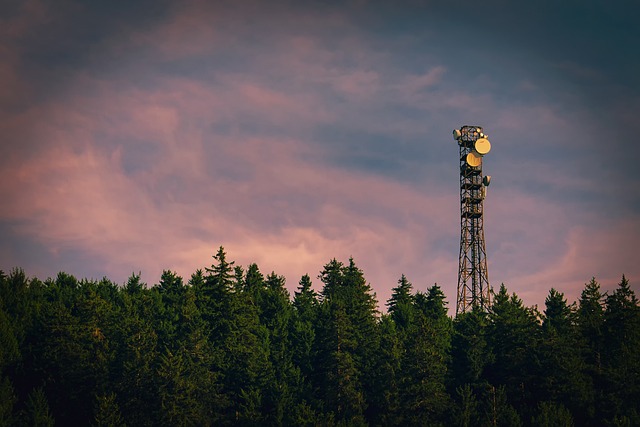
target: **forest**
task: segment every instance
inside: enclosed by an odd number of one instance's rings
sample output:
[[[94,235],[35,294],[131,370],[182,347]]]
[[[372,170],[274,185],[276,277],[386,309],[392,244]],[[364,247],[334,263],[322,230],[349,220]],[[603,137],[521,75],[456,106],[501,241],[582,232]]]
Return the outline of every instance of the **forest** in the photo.
[[[473,310],[453,318],[448,315],[446,296],[436,284],[419,293],[403,274],[394,285],[392,296],[379,311],[375,294],[352,258],[345,262],[332,259],[320,270],[318,292],[307,274],[301,278],[293,296],[286,290],[284,278],[274,273],[264,275],[256,265],[236,266],[220,246],[209,268],[195,271],[187,280],[170,271],[164,271],[158,283],[149,287],[134,273],[125,284],[76,278],[66,272],[42,281],[17,268],[0,274],[0,426],[227,426],[640,426],[640,304],[624,275],[614,291],[603,292],[595,278],[586,283],[578,301],[569,303],[563,294],[550,288],[544,307],[529,307],[503,285],[494,290],[492,306],[488,311]]]

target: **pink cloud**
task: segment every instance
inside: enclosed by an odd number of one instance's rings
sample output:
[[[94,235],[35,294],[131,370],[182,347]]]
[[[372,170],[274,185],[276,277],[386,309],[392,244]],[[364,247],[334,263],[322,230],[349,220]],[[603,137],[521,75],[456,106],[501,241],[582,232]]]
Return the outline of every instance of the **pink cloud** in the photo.
[[[525,275],[517,280],[523,290],[520,294],[528,301],[535,302],[543,309],[545,292],[552,287],[564,293],[570,302],[578,300],[585,285],[593,275],[602,286],[602,290],[610,292],[616,288],[624,273],[635,292],[640,292],[640,270],[636,267],[635,240],[634,231],[640,229],[640,222],[636,219],[628,219],[613,223],[602,224],[597,229],[580,226],[572,227],[566,235],[566,248],[556,260],[549,263],[540,271]]]
[[[52,254],[72,249],[88,253],[110,277],[121,282],[133,271],[142,270],[146,282],[156,282],[163,268],[173,269],[185,276],[210,263],[217,246],[222,244],[240,265],[257,262],[263,271],[284,274],[292,291],[303,273],[314,276],[333,256],[345,262],[352,255],[377,292],[382,307],[401,273],[405,273],[420,291],[438,281],[454,306],[459,232],[456,149],[449,160],[425,161],[425,176],[433,176],[450,166],[452,181],[448,187],[436,182],[403,183],[373,169],[340,167],[334,160],[342,153],[336,142],[316,136],[317,127],[340,128],[395,140],[421,139],[444,120],[494,121],[486,130],[513,134],[557,131],[558,137],[542,139],[530,151],[549,149],[559,142],[574,147],[582,143],[571,136],[581,112],[564,112],[554,105],[517,103],[501,108],[492,92],[469,92],[450,83],[445,66],[433,60],[421,75],[393,63],[390,52],[378,51],[341,12],[316,14],[313,10],[291,12],[278,5],[275,11],[259,2],[221,5],[199,2],[180,5],[174,13],[149,28],[126,28],[103,41],[99,50],[136,76],[78,70],[71,72],[62,95],[0,117],[0,130],[8,137],[1,162],[6,179],[0,185],[0,220],[11,224],[16,232],[42,243]],[[631,255],[630,237],[639,225],[627,217],[616,225],[591,215],[576,224],[570,203],[557,204],[547,196],[500,184],[500,179],[521,174],[529,165],[537,168],[536,183],[562,190],[591,191],[593,180],[526,159],[505,158],[499,146],[522,148],[522,139],[500,140],[498,132],[492,155],[504,176],[495,178],[486,203],[486,227],[490,277],[495,287],[501,280],[531,303],[538,303],[551,285],[571,296],[594,274],[608,281],[623,273],[637,282],[638,273]],[[19,76],[20,53],[0,44],[0,74],[16,88],[0,90],[0,95],[16,102],[33,88]],[[197,58],[193,77],[161,67]],[[370,155],[369,141],[364,137],[348,151],[353,157]],[[10,34],[20,34],[44,16],[35,12],[27,24],[16,23]],[[390,103],[415,112],[415,117],[389,109]],[[390,144],[384,155],[390,158],[403,146]],[[239,62],[225,69],[222,52]],[[451,140],[447,133],[424,143]]]
[[[219,115],[274,104],[294,115],[298,99],[244,83],[235,84],[236,103],[231,102],[230,94],[177,80],[155,92],[121,90],[97,84],[93,92],[67,98],[66,103],[35,108],[25,113],[24,123],[39,123],[30,133],[40,147],[20,162],[7,165],[6,173],[14,178],[0,187],[0,195],[13,203],[2,205],[1,218],[23,220],[20,232],[42,242],[52,253],[74,246],[105,260],[104,270],[118,272],[120,281],[132,271],[142,270],[152,283],[166,267],[187,275],[208,263],[216,245],[224,244],[241,265],[257,261],[265,271],[274,270],[287,276],[292,291],[302,273],[316,274],[331,257],[355,257],[380,294],[382,304],[388,297],[388,292],[404,269],[442,273],[440,256],[424,263],[425,242],[442,231],[443,206],[437,194],[426,193],[371,175],[342,170],[323,163],[323,148],[290,138],[258,138],[240,134],[203,136],[201,129],[191,124],[201,118],[215,121]],[[152,164],[144,161],[145,173],[126,174],[123,165],[128,147],[140,138],[157,147],[159,155]],[[249,181],[229,179],[223,169],[227,165],[242,166],[253,173]],[[164,187],[164,179],[175,175],[184,181],[183,195]],[[284,118],[267,112],[267,117],[277,123]],[[446,197],[450,206],[455,207],[455,197]],[[388,221],[399,213],[403,221]]]

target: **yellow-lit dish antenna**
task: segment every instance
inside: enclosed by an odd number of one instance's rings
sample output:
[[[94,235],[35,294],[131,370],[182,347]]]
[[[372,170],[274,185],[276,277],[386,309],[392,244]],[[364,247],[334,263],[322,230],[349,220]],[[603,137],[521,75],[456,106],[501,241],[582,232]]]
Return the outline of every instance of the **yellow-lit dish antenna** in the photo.
[[[480,138],[476,140],[474,144],[474,148],[477,153],[482,156],[488,153],[491,149],[491,145],[488,139],[484,138]]]
[[[481,157],[472,151],[468,153],[466,157],[466,161],[469,166],[474,167],[480,166],[482,160]]]

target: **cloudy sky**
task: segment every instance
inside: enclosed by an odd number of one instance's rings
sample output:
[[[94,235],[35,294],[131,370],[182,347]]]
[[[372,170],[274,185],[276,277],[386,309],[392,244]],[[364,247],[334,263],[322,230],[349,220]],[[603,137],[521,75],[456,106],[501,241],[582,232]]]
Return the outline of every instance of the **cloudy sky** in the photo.
[[[485,229],[490,281],[495,288],[503,282],[529,305],[541,304],[552,286],[574,301],[592,276],[611,290],[625,273],[636,292],[640,289],[640,190],[638,122],[640,115],[640,31],[634,13],[635,1],[438,1],[113,1],[105,2],[4,0],[0,7],[0,266],[6,272],[17,266],[42,279],[64,271],[80,277],[109,278],[122,284],[135,271],[149,284],[157,283],[164,268],[186,276],[212,263],[211,256],[221,244],[238,265],[256,262],[264,273],[284,274],[291,291],[305,272],[315,278],[331,257],[346,262],[352,255],[383,305],[403,272],[419,291],[438,282],[455,308],[460,227],[458,149],[450,131],[465,124],[483,126],[493,145],[482,166],[493,179],[485,205]]]

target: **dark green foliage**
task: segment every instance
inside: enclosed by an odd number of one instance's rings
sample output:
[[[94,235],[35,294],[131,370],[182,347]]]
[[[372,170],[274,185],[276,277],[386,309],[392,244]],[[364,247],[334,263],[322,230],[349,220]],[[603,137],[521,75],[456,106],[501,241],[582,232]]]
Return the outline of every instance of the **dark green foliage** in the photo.
[[[542,427],[573,427],[574,425],[573,418],[569,410],[560,403],[552,402],[541,402],[539,405],[538,413],[532,420],[532,425]]]
[[[26,425],[37,427],[53,427],[55,422],[50,412],[47,398],[42,388],[36,388],[28,395],[26,405],[24,417],[24,421]]]
[[[539,392],[539,399],[548,399],[552,402],[562,402],[576,414],[581,423],[585,423],[588,415],[593,415],[594,400],[592,380],[588,375],[586,363],[583,358],[585,343],[580,336],[576,323],[576,315],[574,307],[568,306],[563,294],[551,289],[545,303],[542,330],[542,339],[539,350],[540,370],[538,377],[540,381]]]
[[[122,416],[116,397],[115,393],[111,393],[107,395],[100,395],[96,396],[95,411],[94,421],[92,425],[96,427],[127,427]]]
[[[640,423],[640,308],[634,292],[630,287],[627,279],[623,276],[617,288],[612,294],[607,296],[605,301],[606,307],[604,314],[604,340],[603,356],[604,388],[606,392],[606,406],[603,411],[610,416],[626,416],[634,424]]]
[[[442,339],[438,335],[437,328],[431,319],[421,313],[412,327],[405,344],[401,365],[400,400],[402,404],[402,411],[407,423],[411,425],[435,425],[441,419],[449,403],[449,398],[445,386],[445,380],[447,373],[447,355],[441,344]]]
[[[475,306],[471,311],[461,314],[454,319],[452,337],[450,367],[450,376],[451,390],[455,390],[459,387],[467,384],[476,387],[482,386],[486,381],[484,374],[487,365],[493,363],[494,359],[487,342],[487,326],[489,321],[487,314]]]
[[[525,305],[502,285],[488,311],[477,309],[450,319],[445,295],[437,284],[419,293],[403,274],[386,305],[389,313],[378,314],[376,296],[352,258],[345,264],[334,259],[325,264],[319,276],[322,288],[317,294],[308,275],[302,277],[292,298],[281,275],[262,275],[257,265],[235,266],[222,247],[217,250],[210,267],[193,273],[187,283],[173,271],[164,270],[156,286],[148,286],[134,273],[122,287],[107,280],[79,280],[65,272],[41,282],[16,269],[7,274],[0,272],[0,426],[31,425],[158,426],[256,425],[277,426],[397,426],[412,425],[445,426],[623,426],[640,425],[640,307],[634,292],[624,276],[616,289],[604,295],[594,278],[586,285],[577,304],[569,304],[563,294],[551,288],[542,313]]]
[[[398,286],[392,289],[392,295],[387,303],[388,311],[391,317],[400,330],[405,331],[414,320],[415,316],[415,305],[414,303],[415,297],[412,293],[412,285],[403,274],[398,281]]]
[[[541,334],[537,313],[532,309],[525,307],[516,294],[510,296],[503,284],[495,298],[489,314],[489,321],[487,333],[489,347],[493,355],[492,360],[485,368],[486,379],[493,385],[502,385],[511,402],[516,409],[526,413],[529,408],[534,407],[538,367],[536,353],[540,343]]]
[[[10,426],[14,425],[14,407],[16,400],[13,387],[10,380],[4,377],[0,377],[0,426]]]
[[[485,390],[485,398],[483,403],[484,411],[484,417],[482,425],[489,426],[512,427],[518,427],[522,425],[521,417],[517,410],[512,405],[509,400],[505,386],[496,387],[492,386],[488,386]]]
[[[456,402],[453,411],[453,425],[461,427],[470,427],[474,425],[480,417],[478,410],[478,402],[472,388],[468,383],[463,386],[461,386],[456,389]]]

